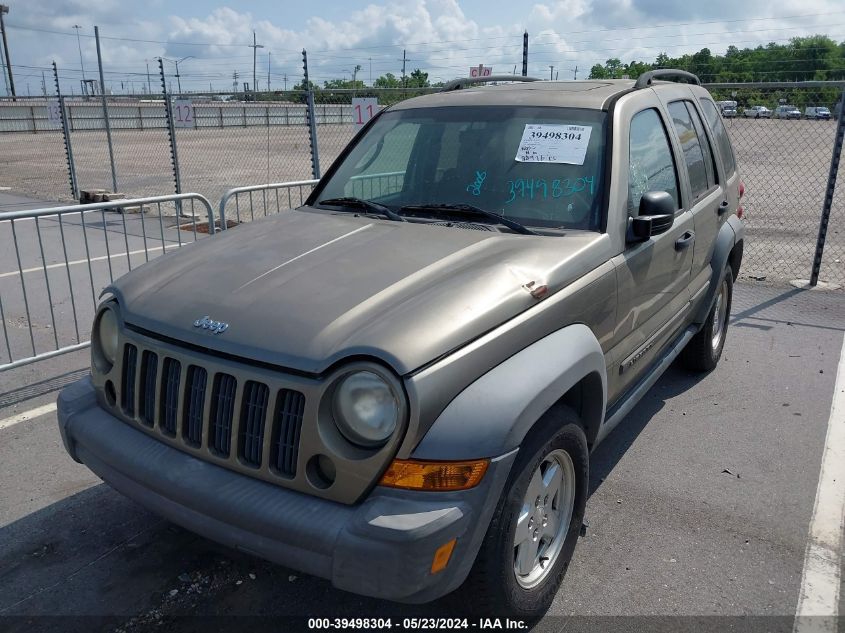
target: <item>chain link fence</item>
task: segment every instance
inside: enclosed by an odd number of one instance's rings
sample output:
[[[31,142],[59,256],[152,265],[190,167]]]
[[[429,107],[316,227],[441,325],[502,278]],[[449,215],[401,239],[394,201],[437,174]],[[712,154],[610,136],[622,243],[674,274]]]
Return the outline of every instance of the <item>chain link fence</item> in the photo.
[[[107,97],[118,190],[130,197],[174,192],[178,174],[182,192],[194,191],[216,201],[228,190],[240,186],[306,180],[326,171],[370,116],[384,107],[437,89],[378,89],[313,91],[313,114],[309,118],[307,92],[295,91],[238,95],[196,94],[171,96],[175,143],[171,143],[164,97]],[[836,135],[837,103],[842,94],[843,82],[813,82],[801,84],[713,84],[707,87],[721,105],[746,190],[744,205],[748,231],[743,268],[743,277],[777,284],[810,277]],[[15,102],[0,99],[0,187],[45,200],[68,201],[74,198],[61,123],[55,116],[56,99],[19,98]],[[112,189],[111,164],[101,100],[64,99],[64,107],[77,190]],[[820,279],[845,287],[845,185],[840,183],[832,202]],[[241,221],[299,204],[301,197],[269,195],[262,190],[260,211],[253,191],[235,197],[231,203]],[[401,175],[370,174],[355,195],[367,196],[363,188],[392,177],[391,186],[401,186]],[[178,173],[172,161],[173,144],[178,153]],[[317,145],[312,149],[311,120]]]
[[[780,282],[810,278],[838,123],[835,116],[843,88],[841,83],[829,86],[817,82],[807,87],[727,84],[707,86],[715,100],[723,106],[724,119],[730,135],[746,191],[743,202],[747,236],[742,269],[743,276],[754,280]],[[845,185],[840,181],[832,205],[820,279],[840,286],[845,285]]]

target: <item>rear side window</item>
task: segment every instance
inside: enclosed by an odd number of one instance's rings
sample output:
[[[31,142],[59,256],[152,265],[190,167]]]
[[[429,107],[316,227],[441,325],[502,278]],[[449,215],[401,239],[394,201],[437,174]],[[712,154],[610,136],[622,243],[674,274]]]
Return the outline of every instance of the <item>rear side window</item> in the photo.
[[[719,150],[725,170],[726,175],[729,177],[736,169],[736,164],[734,155],[727,131],[712,101],[706,98],[701,98],[700,101],[706,120],[716,140],[716,144]]]
[[[679,200],[677,171],[666,130],[657,111],[652,108],[636,114],[632,119],[630,128],[629,173],[629,215],[637,216],[640,200],[645,193],[651,191],[666,191],[674,198],[676,209],[680,208]]]
[[[685,104],[679,101],[669,104],[668,109],[681,144],[690,182],[693,199],[697,199],[709,189],[705,157],[697,134]]]
[[[692,120],[702,148],[705,155],[705,162],[708,180],[708,185],[711,187],[719,183],[719,179],[712,147],[709,139],[704,129],[703,123],[692,102],[687,101],[685,104]]]

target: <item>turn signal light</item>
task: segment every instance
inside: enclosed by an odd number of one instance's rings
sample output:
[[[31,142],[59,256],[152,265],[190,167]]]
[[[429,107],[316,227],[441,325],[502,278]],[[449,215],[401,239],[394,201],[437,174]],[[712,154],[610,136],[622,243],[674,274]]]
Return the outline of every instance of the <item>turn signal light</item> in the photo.
[[[430,571],[432,575],[444,570],[448,564],[456,543],[456,539],[454,538],[438,548],[434,555]]]
[[[457,462],[433,462],[395,459],[390,465],[379,483],[384,486],[415,490],[444,491],[453,491],[470,489],[478,484],[485,474],[489,464],[489,459]]]

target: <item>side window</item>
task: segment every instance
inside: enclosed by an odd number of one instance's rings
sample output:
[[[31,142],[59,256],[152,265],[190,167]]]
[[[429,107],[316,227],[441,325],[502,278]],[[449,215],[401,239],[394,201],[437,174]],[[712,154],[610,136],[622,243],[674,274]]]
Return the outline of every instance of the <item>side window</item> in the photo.
[[[692,102],[685,102],[689,114],[694,126],[702,148],[705,155],[705,165],[707,170],[708,184],[711,187],[719,183],[718,172],[716,165],[712,146],[703,126],[701,119],[696,110]]]
[[[629,144],[629,188],[628,195],[629,215],[637,216],[640,200],[643,194],[650,191],[666,191],[674,198],[676,209],[680,208],[677,169],[675,164],[666,130],[657,111],[653,108],[637,113],[631,120]]]
[[[688,111],[684,103],[679,101],[668,104],[668,109],[681,145],[689,177],[692,195],[694,201],[705,193],[709,188],[704,154]]]
[[[715,137],[726,173],[728,177],[736,170],[736,163],[730,140],[727,131],[721,118],[714,104],[708,98],[701,98],[700,101],[705,117],[709,126]]]

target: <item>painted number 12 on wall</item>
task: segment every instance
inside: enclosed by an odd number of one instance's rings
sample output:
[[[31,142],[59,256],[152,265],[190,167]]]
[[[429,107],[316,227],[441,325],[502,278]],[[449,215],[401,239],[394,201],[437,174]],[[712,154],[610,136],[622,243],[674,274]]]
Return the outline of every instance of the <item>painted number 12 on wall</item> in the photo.
[[[365,125],[379,110],[377,98],[352,98],[352,113],[353,123],[358,127]]]
[[[172,100],[171,109],[174,127],[181,128],[195,128],[194,108],[191,100]]]

